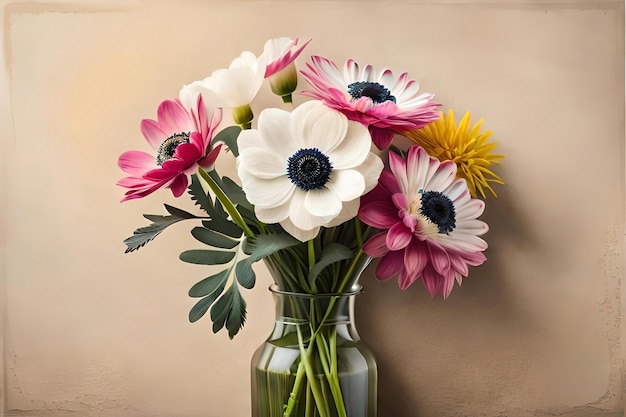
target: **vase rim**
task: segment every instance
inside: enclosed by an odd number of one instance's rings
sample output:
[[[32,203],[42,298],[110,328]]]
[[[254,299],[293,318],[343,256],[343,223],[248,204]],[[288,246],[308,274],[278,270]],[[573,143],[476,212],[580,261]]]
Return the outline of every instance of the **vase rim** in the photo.
[[[270,284],[269,289],[272,293],[276,294],[293,296],[305,298],[322,298],[343,297],[347,297],[357,295],[363,293],[363,287],[358,284],[353,285],[350,290],[342,292],[330,293],[311,293],[290,291],[286,291],[280,290],[276,284]]]

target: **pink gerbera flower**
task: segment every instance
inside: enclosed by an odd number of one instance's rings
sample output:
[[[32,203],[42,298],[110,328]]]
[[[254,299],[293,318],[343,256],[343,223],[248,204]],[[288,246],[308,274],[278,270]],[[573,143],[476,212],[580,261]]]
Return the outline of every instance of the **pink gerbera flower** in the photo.
[[[400,289],[405,290],[420,277],[432,297],[440,291],[446,299],[452,290],[455,280],[460,285],[463,277],[468,276],[468,265],[477,266],[487,260],[482,252],[487,248],[487,243],[478,237],[488,231],[487,224],[477,219],[483,212],[485,206],[483,201],[471,198],[465,179],[456,178],[456,164],[451,161],[440,162],[417,145],[409,149],[406,160],[393,152],[389,153],[390,170],[384,170],[376,187],[361,199],[359,218],[367,224],[383,231],[371,237],[362,248],[371,257],[382,257],[376,269],[376,278],[384,280],[397,276]]]
[[[384,69],[377,76],[372,66],[366,65],[361,72],[357,63],[349,58],[342,73],[333,62],[323,57],[313,56],[312,63],[307,64],[308,71],[301,71],[315,91],[306,91],[302,94],[324,101],[328,106],[340,110],[351,120],[359,121],[369,128],[373,141],[379,149],[385,149],[391,144],[394,131],[400,132],[419,129],[439,118],[438,104],[433,102],[434,95],[427,93],[419,94],[419,84],[413,80],[408,80],[407,73],[402,73],[397,79],[389,69]]]
[[[141,123],[141,132],[155,152],[151,154],[136,150],[124,152],[118,159],[118,166],[128,175],[116,184],[128,188],[122,201],[145,197],[162,187],[170,188],[175,197],[180,197],[188,186],[188,176],[195,172],[199,166],[207,169],[213,166],[221,148],[221,144],[212,148],[211,144],[215,130],[221,121],[222,115],[221,109],[216,109],[210,120],[202,97],[198,95],[193,109],[189,110],[184,107],[179,100],[165,100],[158,107],[157,120],[144,119]]]

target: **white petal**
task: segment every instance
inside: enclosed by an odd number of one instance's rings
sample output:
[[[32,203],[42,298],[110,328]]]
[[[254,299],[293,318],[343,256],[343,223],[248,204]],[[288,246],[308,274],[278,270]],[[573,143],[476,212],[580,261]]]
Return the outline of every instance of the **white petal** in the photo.
[[[335,64],[325,58],[314,56],[313,60],[319,70],[320,73],[324,75],[328,82],[338,88],[343,90],[346,89],[347,91],[347,85],[351,82],[346,82],[346,81],[335,65]]]
[[[286,174],[287,161],[268,149],[256,147],[256,148],[247,149],[241,153],[237,159],[238,169],[242,169],[259,178],[269,179],[287,175]]]
[[[488,225],[484,222],[480,220],[474,219],[470,219],[468,220],[458,221],[454,230],[454,234],[480,235],[484,234],[489,230]]]
[[[289,218],[297,228],[305,230],[310,230],[325,223],[324,219],[314,215],[308,211],[305,202],[307,193],[305,191],[301,190],[296,187],[291,198],[289,214]]]
[[[363,164],[356,168],[364,177],[365,185],[364,194],[372,190],[378,183],[379,178],[381,173],[384,168],[384,164],[382,160],[377,155],[373,153],[369,153],[368,157]]]
[[[359,67],[357,63],[352,59],[348,59],[344,67],[344,73],[343,73],[345,81],[349,84],[356,81],[359,81],[358,76],[359,78]]]
[[[427,180],[426,188],[429,190],[439,191],[443,191],[452,184],[452,183],[456,178],[456,164],[451,161],[446,161],[438,165],[439,166],[436,172],[437,173],[433,173],[432,177]]]
[[[341,224],[353,218],[357,215],[360,204],[360,198],[347,202],[344,202],[341,212],[334,218],[328,222],[322,225],[325,227],[333,227]]]
[[[255,214],[259,220],[268,224],[278,223],[283,221],[288,218],[289,210],[289,202],[270,208],[266,208],[255,206]]]
[[[241,154],[251,149],[257,149],[263,145],[263,139],[259,131],[254,129],[247,129],[240,132],[237,138],[237,146],[240,154]]]
[[[375,81],[375,72],[373,66],[368,64],[363,69],[361,77],[361,80],[357,80],[360,81],[366,81],[371,82]]]
[[[328,156],[329,152],[333,150],[345,138],[348,127],[348,121],[346,117],[338,111],[331,109],[319,101],[310,101],[301,105],[293,113],[293,117],[296,128],[297,139],[302,139],[297,145],[301,148],[317,148],[323,153]]]
[[[340,141],[334,149],[330,150],[327,155],[331,161],[334,169],[342,169],[353,168],[363,163],[370,152],[372,144],[371,137],[367,128],[358,122],[348,122],[348,128],[342,141]]]
[[[326,185],[339,200],[340,201],[349,201],[359,197],[365,192],[365,180],[360,172],[353,170],[333,170],[330,177],[329,181]]]
[[[458,221],[469,219],[475,219],[480,216],[483,212],[485,208],[485,204],[482,200],[476,199],[472,199],[463,205],[455,206],[456,212],[456,217]]]
[[[456,203],[459,198],[463,196],[467,196],[470,195],[465,180],[461,179],[457,179],[449,186],[442,192],[451,200]]]
[[[305,203],[306,210],[314,216],[323,217],[336,217],[340,212],[342,208],[342,204],[337,195],[332,191],[328,189],[322,189],[318,190],[313,190],[306,192]]]
[[[285,160],[299,149],[293,128],[292,116],[289,112],[275,108],[266,108],[259,114],[258,129],[264,146],[268,149],[280,156]]]
[[[242,181],[242,187],[249,202],[260,207],[269,208],[275,207],[285,203],[292,197],[295,187],[286,176],[282,176],[271,179],[261,179],[251,174],[245,170],[242,169],[237,172]]]
[[[379,77],[379,83],[391,91],[394,87],[396,82],[395,79],[394,75],[390,69],[383,69],[380,74]]]
[[[307,241],[315,238],[319,232],[320,228],[319,226],[313,228],[308,230],[301,229],[297,227],[288,219],[286,219],[279,224],[290,234],[294,237],[302,242],[306,242]]]

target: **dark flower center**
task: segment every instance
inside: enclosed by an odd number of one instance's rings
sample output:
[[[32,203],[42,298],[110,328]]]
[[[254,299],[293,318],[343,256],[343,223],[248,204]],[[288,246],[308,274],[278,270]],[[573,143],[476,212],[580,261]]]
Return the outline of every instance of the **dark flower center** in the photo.
[[[157,165],[160,166],[166,161],[170,159],[174,156],[175,151],[178,146],[183,143],[189,143],[189,139],[190,135],[189,133],[182,132],[180,133],[176,133],[166,139],[159,147],[156,159],[157,159]]]
[[[376,82],[372,82],[358,81],[360,82],[355,82],[348,85],[348,93],[356,100],[362,97],[369,97],[374,103],[379,104],[389,100],[396,104],[396,99],[386,87]]]
[[[287,175],[291,182],[304,191],[308,191],[323,188],[328,181],[332,170],[332,165],[328,157],[321,152],[316,148],[309,148],[307,149],[301,149],[288,158],[287,167]]]
[[[439,233],[447,233],[452,231],[455,227],[455,211],[453,203],[449,198],[442,193],[437,191],[428,191],[423,193],[421,199],[421,213],[431,221],[438,226]]]

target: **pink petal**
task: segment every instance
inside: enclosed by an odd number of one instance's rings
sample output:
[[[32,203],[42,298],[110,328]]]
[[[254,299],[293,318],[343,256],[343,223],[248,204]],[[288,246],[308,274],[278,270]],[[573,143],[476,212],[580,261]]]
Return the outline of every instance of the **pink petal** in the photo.
[[[197,116],[196,114],[198,125],[198,129],[203,139],[208,137],[209,133],[208,115],[206,106],[203,99],[202,94],[198,94],[197,103]],[[205,148],[209,143],[204,143]]]
[[[169,136],[175,133],[188,132],[195,130],[194,122],[190,115],[182,105],[178,101],[170,100],[165,100],[160,105],[157,111],[158,122],[161,127]]]
[[[433,241],[429,240],[427,243],[428,250],[430,258],[430,263],[436,272],[443,275],[448,273],[450,269],[451,263],[450,259],[445,249],[440,246],[440,245]]]
[[[402,222],[398,222],[390,228],[387,234],[386,241],[386,245],[391,251],[395,251],[403,249],[410,243],[413,237],[413,233],[408,229],[406,227]]]
[[[141,178],[133,178],[129,177],[125,178],[118,182],[118,185],[131,189],[125,193],[125,197],[120,201],[122,202],[130,200],[144,197],[152,193],[167,184],[167,181],[152,181]]]
[[[405,269],[403,269],[400,273],[398,277],[398,284],[400,289],[404,291],[405,290],[409,288],[419,277],[419,275],[414,272],[409,271]]]
[[[173,193],[174,197],[180,197],[185,191],[188,185],[188,179],[186,175],[178,175],[169,187]]]
[[[156,121],[149,119],[143,119],[140,124],[140,129],[143,135],[146,140],[154,150],[158,150],[160,146],[169,136],[169,135],[161,129],[160,125]]]
[[[421,275],[429,260],[428,251],[425,243],[414,238],[406,248],[403,260],[404,268],[407,272],[408,276],[417,277]]]
[[[386,201],[374,201],[367,203],[362,203],[359,209],[358,215],[361,220],[368,225],[380,229],[388,229],[400,221],[397,213],[397,209]]]
[[[302,51],[311,41],[311,38],[303,44],[297,47],[298,42],[297,38],[293,40],[293,45],[288,52],[279,58],[267,65],[266,71],[264,77],[267,78],[288,66],[292,62],[300,55]]]
[[[119,156],[118,163],[119,168],[126,173],[131,175],[140,177],[147,171],[157,168],[156,162],[155,158],[151,155],[141,151],[128,151]]]
[[[179,145],[178,145],[175,151],[174,158],[179,158],[185,162],[187,166],[194,164],[197,160],[204,156],[205,149],[200,149],[193,143],[184,143]]]
[[[391,196],[394,204],[397,209],[406,211],[409,207],[409,203],[408,199],[406,195],[402,193],[395,193]]]
[[[383,150],[387,149],[393,141],[393,131],[389,129],[381,129],[372,125],[371,124],[368,128],[370,132],[372,139],[373,143],[375,144],[378,149]]]
[[[367,240],[363,246],[363,250],[368,256],[376,258],[381,257],[387,254],[389,250],[386,245],[386,232],[381,232],[371,237]]]
[[[162,171],[173,177],[177,176],[179,174],[185,170],[190,165],[187,161],[180,159],[176,158],[172,158],[164,162],[161,166],[161,171]],[[151,179],[153,174],[150,174]]]
[[[441,276],[429,265],[424,270],[422,276],[422,280],[431,297],[434,297],[439,290],[441,289],[443,281]]]
[[[391,172],[388,170],[384,170],[381,174],[379,178],[379,184],[387,190],[391,194],[395,194],[401,192],[398,182]]]
[[[465,261],[460,255],[452,253],[450,256],[451,266],[452,268],[455,272],[464,276],[468,276],[469,272],[467,263]]]
[[[396,251],[394,252],[390,252],[383,256],[379,262],[376,269],[376,277],[380,280],[386,280],[400,273],[402,268],[403,251]]]
[[[442,276],[442,290],[443,298],[446,299],[450,294],[454,286],[455,280],[455,274],[452,270],[450,272]]]
[[[209,170],[212,169],[213,165],[214,165],[216,160],[219,155],[222,145],[223,144],[218,144],[215,148],[211,150],[207,156],[203,158],[198,161],[198,165],[205,169]]]

